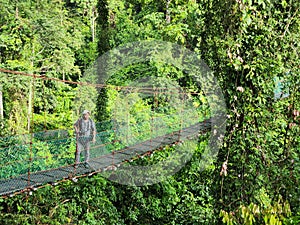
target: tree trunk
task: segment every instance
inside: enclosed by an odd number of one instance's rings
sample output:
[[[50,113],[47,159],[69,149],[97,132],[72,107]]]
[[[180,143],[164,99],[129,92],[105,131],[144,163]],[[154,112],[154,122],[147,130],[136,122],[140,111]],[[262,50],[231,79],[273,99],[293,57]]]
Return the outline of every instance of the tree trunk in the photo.
[[[4,113],[3,110],[4,112],[3,107],[3,97],[2,88],[0,85],[0,118],[1,120],[4,119]]]
[[[96,7],[93,7],[92,10],[91,26],[92,38],[92,42],[95,42],[96,38],[95,35],[96,37],[96,21],[98,17],[97,11]]]
[[[17,20],[19,18],[19,14],[18,7],[16,7],[15,12],[15,16]]]
[[[171,22],[171,18],[170,13],[169,6],[171,2],[171,0],[165,0],[167,1],[166,4],[166,23],[170,24],[169,23]]]
[[[32,105],[32,95],[33,97],[32,88],[32,80],[30,83],[29,93],[28,106],[27,121],[27,129],[29,133],[31,130],[30,131],[31,127],[31,121]]]

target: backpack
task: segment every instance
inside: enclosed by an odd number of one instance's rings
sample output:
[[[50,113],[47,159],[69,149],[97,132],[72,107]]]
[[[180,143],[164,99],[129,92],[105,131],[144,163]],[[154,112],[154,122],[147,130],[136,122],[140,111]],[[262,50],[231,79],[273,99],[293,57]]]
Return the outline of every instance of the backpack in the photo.
[[[83,120],[81,117],[78,122],[79,129],[79,133],[82,134],[83,134],[82,130],[83,124]],[[91,130],[92,124],[93,123],[91,119],[89,118],[88,124],[87,131]],[[89,138],[92,138],[92,135],[90,135],[91,137]]]

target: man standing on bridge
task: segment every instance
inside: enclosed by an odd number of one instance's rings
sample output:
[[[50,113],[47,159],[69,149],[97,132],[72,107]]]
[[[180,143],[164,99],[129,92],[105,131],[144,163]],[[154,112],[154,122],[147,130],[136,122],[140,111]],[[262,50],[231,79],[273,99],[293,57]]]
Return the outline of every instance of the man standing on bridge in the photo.
[[[91,140],[94,144],[96,135],[96,130],[94,121],[90,118],[90,113],[88,110],[84,110],[82,114],[82,118],[78,119],[74,125],[74,126],[76,133],[76,139],[77,143],[76,148],[76,154],[75,161],[76,159],[76,163],[75,167],[80,161],[80,153],[85,150],[85,166],[88,167],[88,164],[90,156],[90,144]]]

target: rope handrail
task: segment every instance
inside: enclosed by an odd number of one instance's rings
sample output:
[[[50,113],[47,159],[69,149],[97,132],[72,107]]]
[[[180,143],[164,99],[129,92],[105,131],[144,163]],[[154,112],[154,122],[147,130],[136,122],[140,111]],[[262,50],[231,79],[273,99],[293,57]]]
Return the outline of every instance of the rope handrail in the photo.
[[[172,94],[174,93],[179,94],[186,95],[186,92],[159,92],[157,91],[162,90],[179,90],[179,87],[173,87],[175,88],[169,87],[146,87],[126,86],[121,86],[109,84],[96,84],[85,82],[74,81],[44,76],[46,75],[41,75],[31,74],[23,72],[11,70],[0,68],[0,72],[5,73],[24,76],[29,77],[31,77],[35,79],[41,79],[54,81],[63,83],[80,85],[81,86],[90,86],[98,88],[113,88],[117,90],[132,90],[151,91],[149,92],[144,92],[147,93],[152,93],[157,92],[161,94]],[[203,94],[200,92],[190,91],[187,93],[195,95],[198,94]],[[184,89],[181,87],[180,87],[180,88]]]

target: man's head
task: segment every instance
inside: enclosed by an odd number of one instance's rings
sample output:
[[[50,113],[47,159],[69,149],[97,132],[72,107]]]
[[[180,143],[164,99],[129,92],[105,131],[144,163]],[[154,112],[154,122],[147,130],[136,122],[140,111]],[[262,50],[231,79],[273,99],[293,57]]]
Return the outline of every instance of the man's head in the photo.
[[[90,112],[88,110],[84,110],[82,113],[83,117],[86,121],[87,118],[88,120],[90,116]]]

